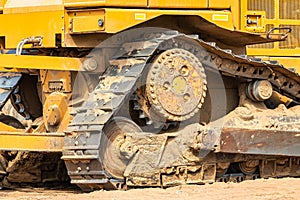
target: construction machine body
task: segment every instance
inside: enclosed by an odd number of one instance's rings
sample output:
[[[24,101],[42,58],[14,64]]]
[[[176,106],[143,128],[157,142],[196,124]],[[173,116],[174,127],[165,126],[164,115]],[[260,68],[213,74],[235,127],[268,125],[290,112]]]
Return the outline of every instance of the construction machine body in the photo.
[[[0,0],[0,106],[3,113],[0,117],[0,187],[11,187],[22,182],[20,176],[28,176],[27,183],[41,184],[50,181],[69,181],[88,191],[103,188],[118,188],[144,186],[167,186],[189,183],[203,184],[207,182],[252,179],[263,177],[300,176],[299,126],[300,78],[297,72],[300,66],[299,57],[299,2],[288,0],[231,0],[227,1],[213,0],[139,0],[135,1],[89,0],[30,0]],[[14,114],[9,111],[13,108],[17,110]]]

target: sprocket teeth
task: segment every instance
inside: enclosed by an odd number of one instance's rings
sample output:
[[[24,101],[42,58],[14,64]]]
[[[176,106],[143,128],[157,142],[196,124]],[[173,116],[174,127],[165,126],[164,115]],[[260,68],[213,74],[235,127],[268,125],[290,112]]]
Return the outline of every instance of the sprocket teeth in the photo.
[[[196,56],[186,49],[191,49],[188,45],[184,45],[183,40],[179,46],[185,47],[185,49],[171,48],[159,54],[154,60],[149,70],[146,83],[150,83],[146,87],[146,95],[157,116],[163,120],[168,121],[183,121],[189,119],[198,112],[198,104],[202,104],[206,95],[207,85],[205,71],[200,61]],[[193,73],[182,73],[183,67]],[[185,101],[186,94],[189,95],[189,101]],[[168,82],[168,90],[166,90],[165,83]],[[199,105],[200,108],[203,105]]]

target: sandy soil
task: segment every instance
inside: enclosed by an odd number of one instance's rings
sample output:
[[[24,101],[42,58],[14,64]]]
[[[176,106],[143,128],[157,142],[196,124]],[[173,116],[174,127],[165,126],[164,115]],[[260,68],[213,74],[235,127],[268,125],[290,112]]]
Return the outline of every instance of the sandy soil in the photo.
[[[164,189],[157,188],[139,189],[133,189],[126,191],[99,191],[88,193],[83,193],[79,190],[75,189],[62,190],[30,189],[6,190],[0,190],[0,199],[7,200],[46,200],[50,199],[55,200],[90,200],[94,199],[109,200],[129,200],[134,199],[157,200],[163,200],[170,199],[174,200],[178,199],[182,200],[189,199],[197,200],[202,199],[218,200],[225,199],[237,199],[254,200],[258,199],[277,200],[275,199],[286,200],[300,199],[300,178],[286,178],[282,179],[263,179],[251,181],[245,181],[241,183],[219,183],[204,185],[188,185],[180,186]]]

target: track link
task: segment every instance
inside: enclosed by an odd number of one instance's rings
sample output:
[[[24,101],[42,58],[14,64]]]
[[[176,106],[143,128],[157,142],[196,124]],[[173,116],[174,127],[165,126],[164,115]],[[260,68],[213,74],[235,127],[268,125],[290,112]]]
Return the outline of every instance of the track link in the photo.
[[[174,31],[163,33],[156,37],[150,39],[138,38],[134,41],[126,43],[122,46],[133,46],[130,48],[120,50],[114,58],[110,60],[110,64],[104,73],[102,74],[98,85],[75,115],[73,120],[66,131],[65,144],[62,157],[65,161],[71,181],[86,191],[105,188],[122,188],[125,184],[124,180],[117,180],[110,176],[107,171],[103,168],[103,155],[101,155],[102,139],[105,135],[103,131],[104,127],[128,100],[135,91],[147,64],[157,52],[171,48],[183,48],[188,50],[196,55],[206,69],[210,68],[214,70],[234,76],[249,79],[258,79],[269,80],[277,91],[288,96],[296,101],[300,102],[300,78],[297,74],[286,69],[277,63],[265,62],[261,60],[233,54],[230,50],[222,50],[213,43],[208,43],[201,40],[194,36],[187,36]],[[228,176],[223,178],[228,181]]]
[[[176,36],[177,32],[170,32],[157,39],[148,41],[151,45],[133,54],[133,52],[127,52],[117,57],[110,61],[110,65],[107,69],[105,73],[101,76],[99,84],[89,97],[82,109],[77,112],[72,122],[69,126],[62,158],[66,163],[72,183],[79,185],[84,190],[91,190],[106,187],[120,187],[124,180],[116,180],[109,176],[103,167],[101,157],[99,153],[101,146],[101,137],[103,137],[103,130],[104,126],[120,108],[136,88],[136,85],[148,61],[154,53],[160,43],[171,38]]]

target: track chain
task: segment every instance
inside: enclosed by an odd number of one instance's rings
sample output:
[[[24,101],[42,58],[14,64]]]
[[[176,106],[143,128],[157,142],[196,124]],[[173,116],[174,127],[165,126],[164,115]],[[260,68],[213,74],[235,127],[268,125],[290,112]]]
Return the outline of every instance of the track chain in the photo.
[[[208,43],[201,40],[194,36],[187,36],[174,31],[161,34],[159,37],[146,40],[141,38],[136,41],[142,46],[124,52],[123,48],[111,61],[107,69],[101,77],[98,85],[88,98],[82,107],[77,112],[66,133],[63,155],[68,171],[72,183],[76,184],[84,190],[88,191],[105,188],[119,188],[126,183],[122,180],[116,180],[107,173],[102,164],[101,145],[102,137],[104,137],[103,128],[137,89],[137,83],[141,78],[147,64],[160,48],[164,49],[164,44],[169,43],[175,48],[184,48],[195,54],[200,60],[205,68],[211,68],[230,75],[250,79],[262,79],[269,80],[273,85],[276,90],[287,95],[297,101],[300,101],[300,82],[299,75],[274,62],[265,62],[261,60],[233,54],[231,51],[221,49],[214,43]],[[122,45],[130,46],[130,43]],[[193,41],[186,43],[184,41]]]
[[[216,182],[241,182],[245,180],[254,180],[259,178],[259,174],[246,175],[242,173],[229,173],[231,174],[226,174],[221,177],[217,178],[216,177]]]
[[[134,52],[128,52],[117,57],[110,61],[110,65],[107,69],[105,73],[101,76],[99,84],[87,100],[84,106],[77,113],[69,126],[62,157],[66,162],[71,182],[77,184],[84,190],[91,190],[106,187],[118,187],[117,185],[122,185],[123,180],[116,180],[109,176],[103,167],[100,153],[101,143],[101,137],[103,137],[103,127],[121,107],[126,100],[136,89],[136,84],[140,77],[148,61],[154,53],[160,43],[171,38],[176,36],[177,32],[171,32],[149,41],[151,45],[144,49]]]

